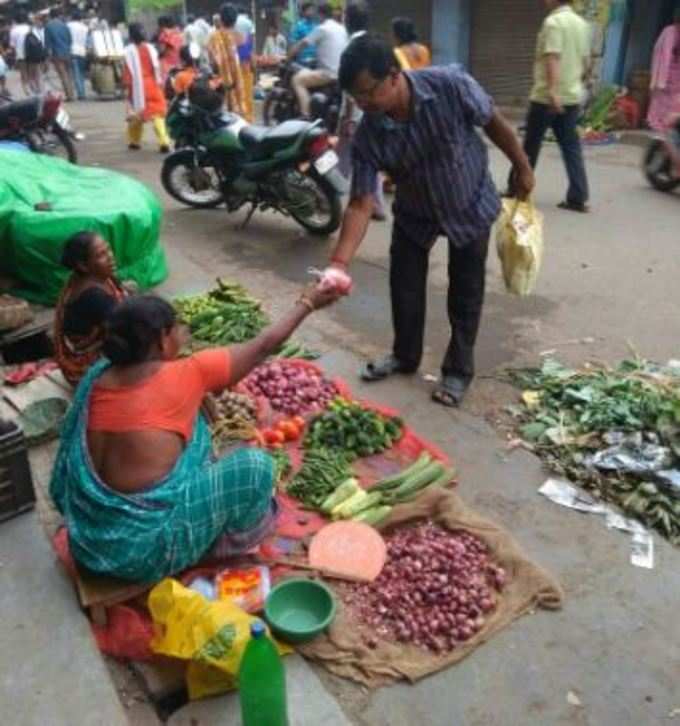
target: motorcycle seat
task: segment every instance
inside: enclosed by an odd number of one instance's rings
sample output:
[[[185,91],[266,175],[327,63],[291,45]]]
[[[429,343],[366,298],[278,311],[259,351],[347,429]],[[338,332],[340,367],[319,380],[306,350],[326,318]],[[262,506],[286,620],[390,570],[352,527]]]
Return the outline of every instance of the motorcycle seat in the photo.
[[[12,102],[5,105],[0,105],[0,126],[7,127],[11,118],[17,119],[21,123],[25,123],[35,121],[39,114],[41,98],[37,97],[31,98]]]
[[[239,137],[244,147],[249,150],[257,148],[257,152],[264,153],[275,151],[288,145],[296,138],[310,128],[311,124],[305,121],[297,120],[289,120],[272,128],[263,126],[253,125],[244,127],[240,132]]]

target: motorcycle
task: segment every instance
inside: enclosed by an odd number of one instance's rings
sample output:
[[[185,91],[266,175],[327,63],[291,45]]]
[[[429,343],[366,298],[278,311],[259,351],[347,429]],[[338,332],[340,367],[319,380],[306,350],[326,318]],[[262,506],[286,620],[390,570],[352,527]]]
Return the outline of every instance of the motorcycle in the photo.
[[[34,152],[63,158],[72,163],[77,164],[77,152],[74,141],[79,137],[72,128],[69,115],[63,107],[61,95],[49,92],[46,94],[16,101],[7,96],[2,97],[4,103],[0,104],[0,141],[13,141],[25,144]]]
[[[669,131],[665,137],[657,137],[652,140],[645,153],[643,164],[644,173],[652,186],[659,191],[670,192],[680,186],[680,119]]]
[[[272,209],[292,218],[313,234],[326,235],[338,230],[341,218],[341,195],[347,191],[347,183],[338,168],[338,157],[330,144],[328,135],[320,122],[289,121],[272,128],[250,125],[238,115],[201,105],[182,95],[171,102],[167,117],[168,130],[175,143],[175,151],[165,158],[161,174],[162,186],[175,200],[195,208],[214,208],[224,203],[231,214],[249,203],[251,207],[243,226],[245,227],[256,210]]]
[[[305,67],[295,62],[284,62],[279,65],[278,79],[267,93],[263,105],[263,115],[264,123],[268,126],[281,123],[287,120],[297,118],[301,115],[297,99],[292,86],[292,79],[297,72]],[[332,131],[336,131],[342,99],[342,95],[338,82],[334,81],[317,89],[312,94],[310,100],[310,116],[313,120],[321,119],[325,127]]]

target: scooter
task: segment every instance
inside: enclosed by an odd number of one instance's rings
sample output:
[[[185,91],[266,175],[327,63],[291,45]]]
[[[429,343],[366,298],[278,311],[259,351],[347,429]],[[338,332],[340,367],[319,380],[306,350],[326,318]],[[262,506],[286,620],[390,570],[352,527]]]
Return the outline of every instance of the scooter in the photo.
[[[680,186],[680,120],[678,120],[665,136],[654,138],[645,152],[643,164],[644,173],[652,186],[659,191],[670,192]]]
[[[80,138],[72,128],[69,115],[63,107],[60,94],[49,92],[43,95],[17,101],[3,95],[0,105],[0,140],[24,143],[34,152],[63,158],[76,165],[78,158],[75,142]]]
[[[341,220],[341,197],[347,190],[347,182],[338,169],[338,158],[331,146],[328,134],[320,122],[289,121],[272,128],[250,125],[239,116],[183,95],[173,99],[167,117],[168,130],[175,143],[175,151],[165,158],[161,174],[162,183],[167,193],[182,203],[195,208],[210,208],[225,204],[230,214],[250,203],[250,210],[243,224],[247,225],[255,210],[272,209],[292,218],[313,234],[326,235],[337,231]]]
[[[297,63],[287,61],[280,64],[278,74],[278,79],[267,93],[263,105],[263,116],[264,122],[267,126],[283,122],[290,119],[299,118],[301,114],[296,96],[292,86],[292,80],[295,74],[306,66]],[[337,82],[333,81],[315,90],[312,94],[310,100],[310,116],[312,120],[321,119],[327,129],[335,132],[337,125],[342,99],[342,94]]]

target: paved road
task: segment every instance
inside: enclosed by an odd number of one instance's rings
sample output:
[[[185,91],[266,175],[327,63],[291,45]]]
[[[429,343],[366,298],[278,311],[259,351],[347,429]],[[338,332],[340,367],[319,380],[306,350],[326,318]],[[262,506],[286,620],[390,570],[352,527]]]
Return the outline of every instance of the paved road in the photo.
[[[680,651],[677,635],[678,553],[659,542],[657,569],[647,572],[629,566],[627,538],[608,532],[598,520],[563,511],[535,494],[544,476],[537,460],[522,451],[506,456],[496,435],[480,417],[509,394],[482,375],[465,410],[453,414],[428,403],[426,383],[419,378],[390,382],[371,390],[356,384],[356,391],[407,410],[417,429],[453,454],[461,473],[461,495],[511,529],[532,556],[559,577],[567,594],[566,608],[560,614],[538,614],[518,622],[465,662],[414,687],[400,686],[369,695],[334,679],[323,677],[354,723],[374,726],[451,725],[587,724],[603,726],[665,723],[671,710],[679,707]],[[489,257],[489,292],[478,355],[480,373],[489,376],[501,366],[535,361],[539,352],[555,348],[564,359],[576,363],[595,356],[613,361],[628,354],[631,345],[642,355],[663,359],[678,355],[677,291],[680,197],[651,192],[640,177],[637,148],[615,147],[588,151],[594,213],[584,217],[555,210],[564,192],[563,172],[555,149],[548,149],[541,165],[536,200],[546,215],[546,259],[537,294],[522,300],[504,294],[495,253]],[[182,209],[159,190],[158,173],[161,159],[148,135],[145,151],[128,153],[123,141],[122,106],[115,102],[71,106],[74,118],[90,138],[81,145],[83,161],[110,166],[140,178],[158,190],[166,210],[163,238],[173,271],[164,289],[170,293],[204,289],[210,279],[219,273],[242,280],[274,310],[288,306],[309,265],[323,264],[331,243],[307,238],[290,222],[274,215],[256,215],[246,230],[235,229],[242,215],[229,216],[222,210],[205,212]],[[352,298],[326,315],[312,319],[304,332],[309,340],[333,351],[324,364],[351,380],[361,358],[390,346],[386,274],[389,224],[373,224],[353,271],[358,285]],[[446,342],[444,244],[433,252],[427,353],[423,371],[435,372]],[[507,166],[493,153],[493,172],[500,183]],[[583,707],[568,704],[568,691],[577,692]]]

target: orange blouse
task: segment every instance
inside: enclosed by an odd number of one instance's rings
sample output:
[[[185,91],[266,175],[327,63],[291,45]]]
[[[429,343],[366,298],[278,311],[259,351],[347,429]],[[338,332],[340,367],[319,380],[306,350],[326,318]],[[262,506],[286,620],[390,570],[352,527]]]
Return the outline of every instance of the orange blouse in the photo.
[[[90,431],[112,432],[117,433],[135,431],[158,430],[179,433],[187,442],[191,436],[202,399],[206,393],[222,390],[230,384],[231,370],[231,356],[225,348],[204,350],[189,357],[163,363],[157,372],[148,378],[134,385],[112,388],[97,384],[93,387],[90,398],[88,427]]]

